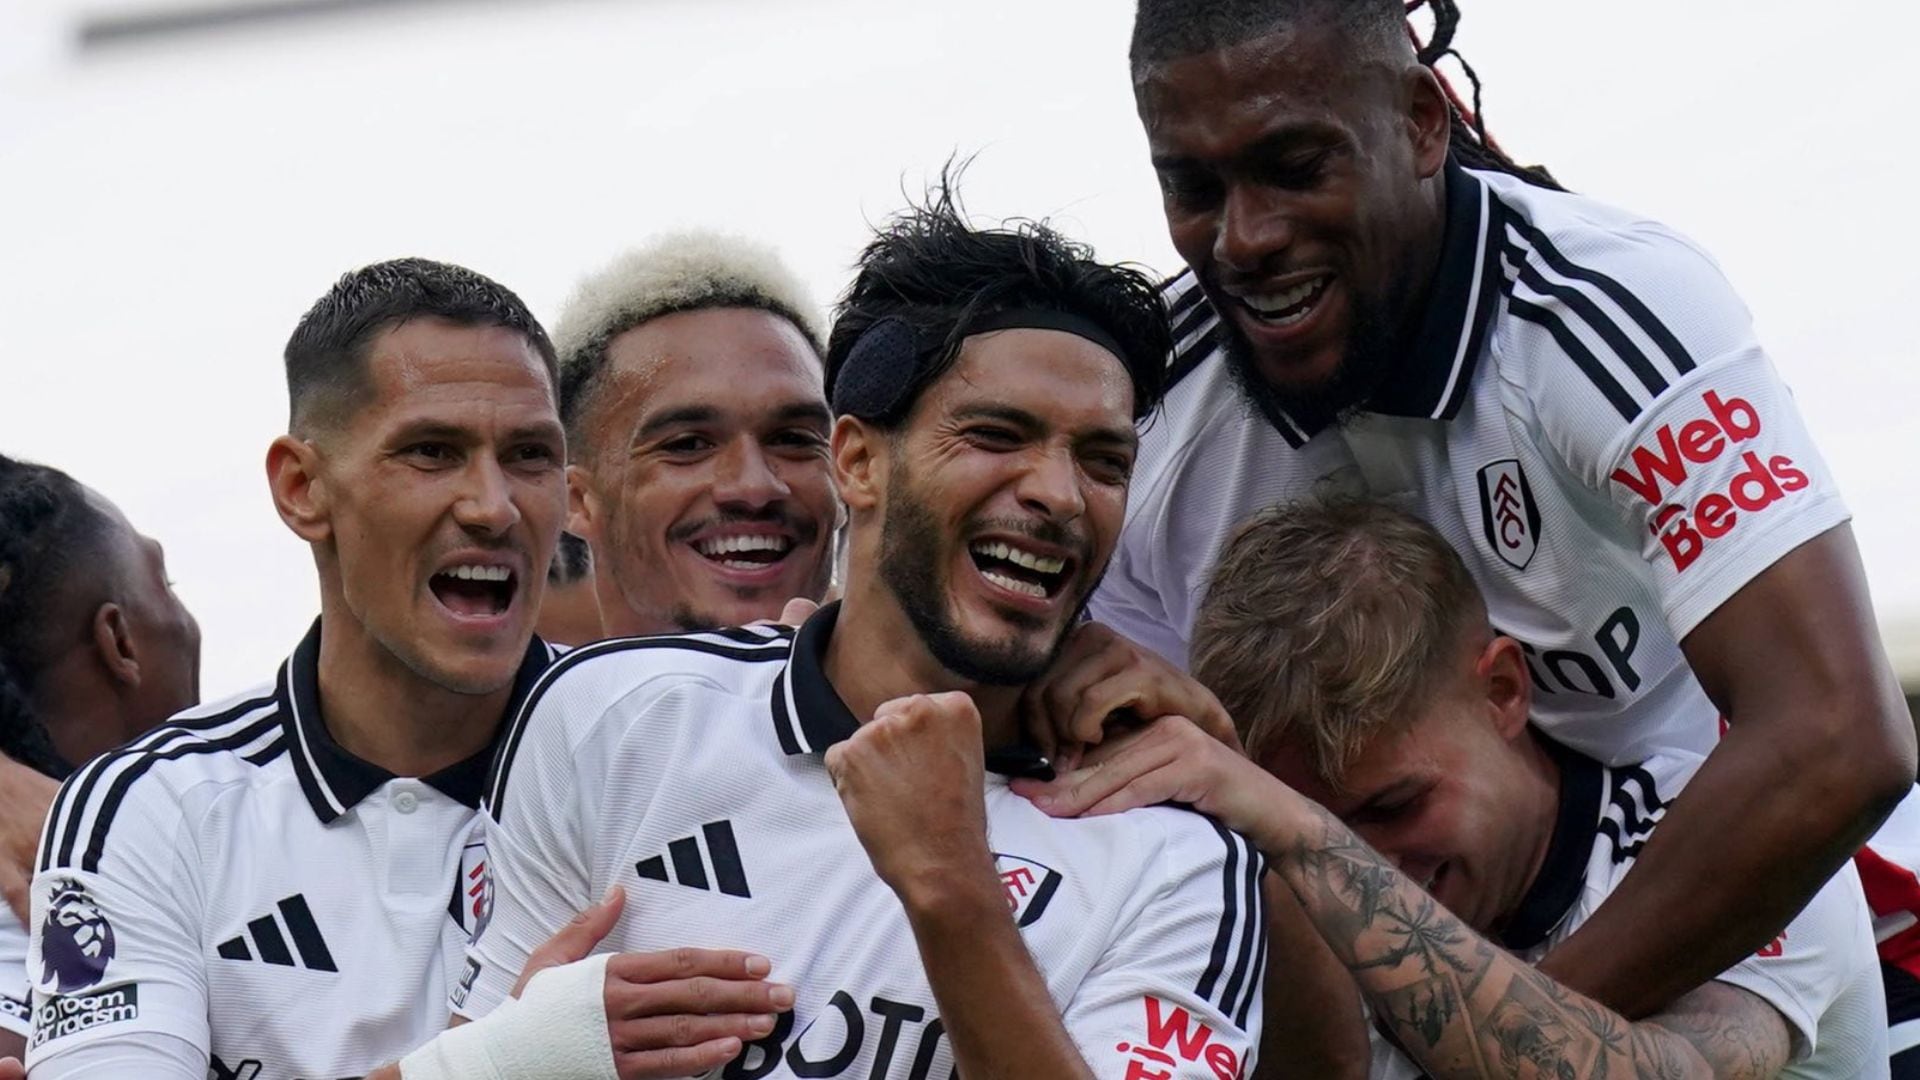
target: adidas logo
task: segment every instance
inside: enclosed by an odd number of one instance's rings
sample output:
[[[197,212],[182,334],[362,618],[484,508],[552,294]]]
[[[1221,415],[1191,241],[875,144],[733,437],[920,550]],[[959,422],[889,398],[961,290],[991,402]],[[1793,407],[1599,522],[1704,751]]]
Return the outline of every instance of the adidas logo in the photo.
[[[729,821],[723,820],[703,825],[700,837],[687,837],[669,842],[667,856],[655,856],[636,863],[636,873],[643,879],[674,883],[704,891],[717,890],[726,895],[747,898],[751,895],[736,841]],[[671,860],[671,877],[667,864]]]
[[[338,970],[303,896],[296,894],[278,902],[279,920],[271,913],[249,921],[245,932],[218,945],[217,952],[220,957],[233,960],[250,961],[256,959],[270,965],[307,968],[315,971],[334,972]],[[286,936],[280,931],[283,923],[299,955],[298,962],[289,951]]]

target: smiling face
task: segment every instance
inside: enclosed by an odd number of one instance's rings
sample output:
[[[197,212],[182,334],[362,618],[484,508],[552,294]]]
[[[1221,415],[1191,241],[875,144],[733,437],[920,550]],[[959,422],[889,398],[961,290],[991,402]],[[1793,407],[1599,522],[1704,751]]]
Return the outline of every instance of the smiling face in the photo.
[[[1024,684],[1045,669],[1099,579],[1119,533],[1137,442],[1132,422],[1133,390],[1126,371],[1114,355],[1078,336],[1053,330],[1012,329],[967,338],[955,364],[924,392],[899,430],[887,441],[887,472],[882,500],[877,574],[942,667],[967,680],[992,685]],[[850,570],[849,589],[864,567]]]
[[[368,348],[366,402],[335,430],[319,435],[313,488],[325,522],[320,568],[357,627],[329,624],[327,633],[362,633],[421,678],[464,695],[491,693],[511,684],[531,636],[565,508],[564,442],[551,381],[540,357],[522,334],[505,328],[465,326],[434,318],[415,318],[381,333]]]
[[[1261,762],[1276,776],[1328,809],[1401,870],[1479,931],[1497,931],[1523,898],[1538,871],[1556,819],[1559,774],[1525,721],[1524,672],[1517,643],[1498,637],[1447,679],[1438,680],[1419,715],[1382,733],[1363,748],[1333,786],[1314,772],[1309,755],[1284,743]]]
[[[802,334],[784,318],[757,309],[721,308],[676,313],[653,319],[613,339],[593,402],[581,425],[587,445],[577,448],[572,478],[573,530],[592,545],[603,620],[611,634],[653,633],[734,625],[777,617],[788,598],[821,598],[829,581],[837,507],[826,457],[828,419],[819,360]]]
[[[1259,407],[1330,416],[1362,400],[1388,372],[1396,333],[1406,325],[1432,271],[1440,245],[1439,191],[1433,181],[1444,163],[1448,112],[1433,75],[1413,62],[1410,50],[1365,42],[1320,20],[1306,18],[1271,34],[1212,52],[1143,64],[1135,73],[1137,101],[1160,182],[1172,240],[1225,322],[1235,374]]]

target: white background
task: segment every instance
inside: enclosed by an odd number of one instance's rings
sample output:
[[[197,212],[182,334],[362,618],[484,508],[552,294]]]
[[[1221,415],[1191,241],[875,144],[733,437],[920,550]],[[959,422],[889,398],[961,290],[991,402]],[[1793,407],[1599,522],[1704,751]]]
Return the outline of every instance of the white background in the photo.
[[[346,267],[408,253],[461,262],[505,281],[549,319],[578,275],[661,228],[714,225],[773,241],[829,302],[869,229],[955,151],[980,154],[965,189],[977,214],[1050,216],[1105,255],[1174,270],[1124,61],[1132,5],[1122,0],[586,0],[451,2],[340,14],[80,50],[77,25],[113,5],[81,0],[0,0],[0,451],[57,464],[105,493],[167,547],[178,588],[205,628],[204,690],[211,698],[264,679],[318,606],[309,554],[275,518],[264,487],[263,449],[286,419],[279,351],[298,316]],[[1920,34],[1913,6],[1888,0],[1607,0],[1467,0],[1458,44],[1484,77],[1489,124],[1520,159],[1547,162],[1566,185],[1669,222],[1712,250],[1745,297],[1849,498],[1889,644],[1909,679],[1920,679],[1920,423],[1920,368],[1909,330],[1920,238],[1911,186],[1919,159],[1908,85]]]

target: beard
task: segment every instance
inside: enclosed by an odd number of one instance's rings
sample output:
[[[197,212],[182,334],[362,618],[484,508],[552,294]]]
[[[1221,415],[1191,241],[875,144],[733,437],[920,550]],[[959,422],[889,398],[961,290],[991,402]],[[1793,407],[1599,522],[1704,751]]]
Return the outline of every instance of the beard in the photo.
[[[1391,325],[1379,305],[1351,294],[1352,326],[1344,351],[1331,377],[1316,385],[1279,387],[1269,382],[1259,371],[1253,346],[1233,319],[1220,318],[1229,375],[1243,400],[1278,430],[1302,429],[1308,435],[1326,427],[1342,425],[1363,409],[1364,404],[1385,383],[1395,367],[1396,350]]]
[[[1043,648],[1035,645],[1018,632],[1002,640],[983,640],[968,636],[955,621],[947,600],[944,533],[930,508],[915,493],[904,469],[896,467],[882,526],[879,574],[935,660],[959,678],[982,685],[1017,686],[1032,682],[1050,667],[1078,617],[1066,619]],[[1086,545],[1052,523],[1038,529],[1030,522],[1004,522],[1004,526],[1049,542],[1085,550]],[[1003,617],[1018,627],[1036,631],[1045,629],[1045,621],[1020,612],[1003,612]],[[1079,594],[1082,607],[1092,590],[1089,585]],[[1087,565],[1083,554],[1079,565]]]

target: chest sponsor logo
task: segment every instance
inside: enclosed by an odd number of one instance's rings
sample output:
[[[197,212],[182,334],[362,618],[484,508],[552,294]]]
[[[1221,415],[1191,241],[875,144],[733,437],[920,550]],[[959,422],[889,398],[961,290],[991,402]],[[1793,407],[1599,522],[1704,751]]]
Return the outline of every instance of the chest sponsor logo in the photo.
[[[1015,856],[995,853],[996,866],[1009,907],[1017,926],[1024,928],[1038,921],[1052,900],[1063,880],[1061,873],[1034,861]]]
[[[229,1065],[217,1055],[212,1055],[210,1065],[209,1080],[260,1080],[264,1077],[274,1075],[265,1072],[265,1062],[252,1058],[244,1059],[234,1065]],[[350,1077],[343,1080],[364,1080],[359,1077]],[[297,1077],[293,1080],[303,1080]]]
[[[451,1005],[456,1008],[464,1007],[478,976],[482,969],[481,963],[469,956],[465,961],[465,968],[462,976],[450,994]]]
[[[779,1013],[774,1030],[761,1039],[745,1044],[742,1053],[720,1071],[721,1080],[760,1080],[771,1075],[784,1064],[789,1074],[796,1077],[834,1077],[852,1075],[874,1078],[893,1076],[895,1063],[905,1066],[906,1080],[944,1080],[952,1070],[935,1068],[944,1035],[943,1023],[924,1006],[873,996],[864,1010],[850,993],[842,989],[834,993],[827,1006],[794,1035],[795,1013]],[[873,1050],[871,1067],[854,1072],[855,1064],[868,1046]]]
[[[1517,459],[1503,459],[1484,466],[1478,473],[1478,487],[1484,538],[1496,555],[1517,570],[1524,570],[1535,553],[1539,535],[1541,516],[1527,480]]]
[[[1764,423],[1758,411],[1745,398],[1723,398],[1717,391],[1707,390],[1699,400],[1707,415],[1686,422],[1661,425],[1648,443],[1634,447],[1626,464],[1609,477],[1655,509],[1649,529],[1664,547],[1677,573],[1686,571],[1712,543],[1734,531],[1745,516],[1757,515],[1794,493],[1810,487],[1810,479],[1788,455],[1776,454],[1763,458],[1758,450],[1746,446],[1761,435]],[[1739,467],[1720,490],[1706,492],[1688,504],[1669,500],[1702,467],[1714,465],[1730,453]]]
[[[136,1019],[139,1015],[138,985],[130,983],[85,993],[48,995],[39,1000],[34,1008],[32,1046],[37,1047],[69,1035],[107,1025]]]
[[[494,890],[485,843],[470,843],[463,848],[460,872],[455,884],[452,909],[456,922],[468,933],[470,941],[477,941],[492,917]]]
[[[1165,1003],[1151,995],[1144,997],[1145,1020],[1143,1038],[1117,1044],[1116,1049],[1132,1056],[1123,1080],[1168,1080],[1181,1072],[1181,1064],[1204,1064],[1218,1080],[1238,1080],[1243,1062],[1233,1048],[1216,1038],[1213,1029],[1183,1008]]]
[[[64,994],[102,982],[108,964],[115,955],[115,936],[111,925],[82,885],[70,877],[55,881],[42,928],[42,984]]]

